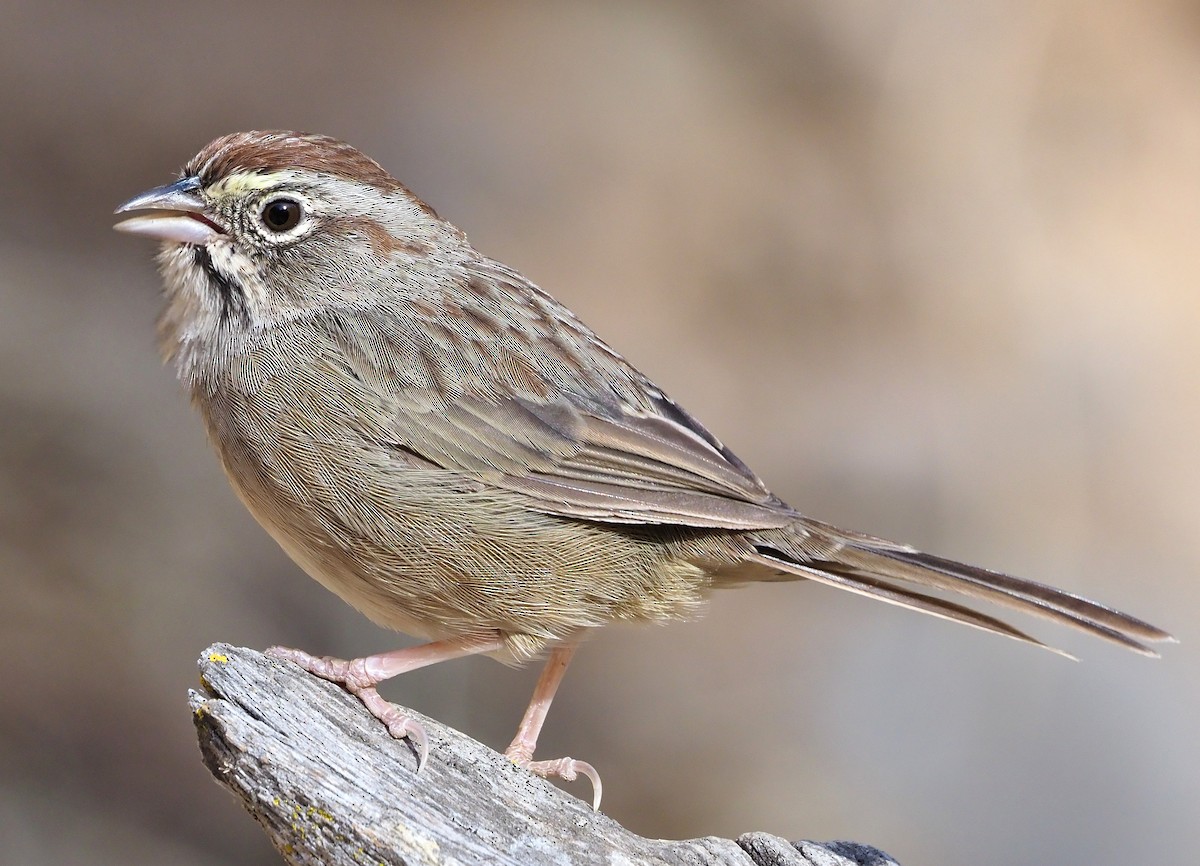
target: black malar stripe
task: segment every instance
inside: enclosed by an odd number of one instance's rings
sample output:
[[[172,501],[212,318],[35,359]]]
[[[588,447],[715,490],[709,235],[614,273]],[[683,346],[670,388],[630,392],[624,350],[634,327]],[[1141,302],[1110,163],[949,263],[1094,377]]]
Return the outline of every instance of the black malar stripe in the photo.
[[[240,286],[230,276],[217,269],[206,246],[196,245],[194,249],[194,261],[204,272],[218,293],[220,305],[220,322],[227,325],[234,316],[243,327],[249,326],[249,316],[245,294]]]

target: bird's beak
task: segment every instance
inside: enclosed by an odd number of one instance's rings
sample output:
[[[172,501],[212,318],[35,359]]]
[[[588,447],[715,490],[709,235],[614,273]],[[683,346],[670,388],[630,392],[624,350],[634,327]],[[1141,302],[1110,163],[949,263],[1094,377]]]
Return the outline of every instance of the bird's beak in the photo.
[[[155,212],[122,220],[114,226],[115,230],[181,243],[203,245],[225,233],[205,215],[206,205],[199,193],[201,183],[197,177],[186,177],[174,183],[155,188],[134,197],[117,208],[114,214],[147,209]]]

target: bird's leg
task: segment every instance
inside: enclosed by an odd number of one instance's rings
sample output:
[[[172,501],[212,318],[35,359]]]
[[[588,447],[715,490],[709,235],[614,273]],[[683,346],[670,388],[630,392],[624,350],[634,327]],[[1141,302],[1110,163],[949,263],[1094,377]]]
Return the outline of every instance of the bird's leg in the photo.
[[[553,650],[540,676],[530,703],[519,726],[516,736],[505,752],[505,756],[515,763],[544,778],[555,777],[571,782],[580,774],[587,776],[593,785],[593,809],[598,810],[602,793],[602,784],[597,771],[588,763],[569,758],[541,761],[532,761],[538,738],[550,706],[577,646],[569,643]]]
[[[396,706],[382,698],[375,688],[378,684],[397,675],[447,660],[502,648],[504,642],[497,632],[490,635],[443,640],[357,659],[346,660],[330,657],[317,657],[299,650],[282,647],[272,647],[266,651],[267,656],[292,662],[319,677],[342,685],[361,700],[371,714],[384,723],[390,734],[398,739],[410,738],[418,754],[418,773],[424,765],[428,752],[428,739],[423,726]]]

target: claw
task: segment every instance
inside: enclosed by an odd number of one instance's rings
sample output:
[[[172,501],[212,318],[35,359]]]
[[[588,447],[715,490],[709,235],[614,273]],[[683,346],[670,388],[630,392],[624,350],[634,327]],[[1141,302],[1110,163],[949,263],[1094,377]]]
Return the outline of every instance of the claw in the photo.
[[[413,718],[398,712],[395,718],[389,718],[386,723],[389,732],[395,739],[408,739],[417,753],[418,761],[416,771],[419,774],[425,765],[429,751],[429,743],[427,734],[424,727]],[[389,704],[390,709],[397,710],[394,705]]]
[[[584,775],[590,780],[593,790],[593,811],[598,812],[602,796],[602,784],[599,774],[591,764],[568,757],[554,760],[533,761],[514,755],[506,755],[514,763],[543,778],[559,778],[568,782],[575,781],[579,775]]]

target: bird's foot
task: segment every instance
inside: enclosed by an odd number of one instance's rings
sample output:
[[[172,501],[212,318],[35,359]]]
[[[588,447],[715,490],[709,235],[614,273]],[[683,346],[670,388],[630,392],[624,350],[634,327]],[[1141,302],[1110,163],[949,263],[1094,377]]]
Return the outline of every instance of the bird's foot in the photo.
[[[581,774],[590,780],[593,790],[593,810],[598,811],[602,795],[602,784],[599,774],[591,764],[568,757],[552,760],[533,761],[531,753],[515,743],[505,751],[505,757],[514,763],[543,778],[559,778],[569,782],[576,780]]]
[[[409,739],[418,755],[417,773],[424,767],[428,754],[428,738],[424,727],[399,707],[384,699],[375,688],[385,677],[374,677],[368,670],[366,658],[346,660],[331,657],[317,657],[300,650],[283,647],[271,647],[265,652],[268,656],[296,664],[305,670],[321,678],[341,685],[360,700],[371,714],[385,725],[392,736],[398,739]]]

